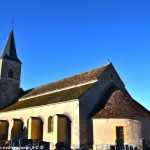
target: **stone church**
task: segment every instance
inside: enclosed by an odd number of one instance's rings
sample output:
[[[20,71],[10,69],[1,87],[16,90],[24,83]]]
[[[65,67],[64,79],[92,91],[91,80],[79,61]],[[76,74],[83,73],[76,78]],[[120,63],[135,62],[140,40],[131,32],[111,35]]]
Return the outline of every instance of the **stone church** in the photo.
[[[20,87],[21,61],[18,57],[15,45],[13,30],[11,30],[1,55],[0,58],[0,141],[4,140],[19,139],[23,138],[32,139],[36,143],[41,140],[43,141],[50,142],[50,149],[56,149],[58,143],[62,142],[70,146],[70,149],[84,148],[98,150],[112,149],[116,147],[122,148],[125,147],[130,147],[134,149],[139,149],[143,146],[142,142],[146,143],[146,146],[150,146],[150,112],[130,96],[123,82],[119,76],[112,63],[108,63],[98,68],[50,83],[24,91]]]

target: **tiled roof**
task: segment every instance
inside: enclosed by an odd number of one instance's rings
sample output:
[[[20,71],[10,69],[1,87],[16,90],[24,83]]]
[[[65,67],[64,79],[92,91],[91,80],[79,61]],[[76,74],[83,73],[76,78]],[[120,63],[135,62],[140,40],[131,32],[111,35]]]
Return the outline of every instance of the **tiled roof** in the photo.
[[[52,91],[53,91],[69,87],[74,86],[81,84],[83,84],[91,81],[97,79],[100,74],[112,63],[110,63],[106,64],[106,65],[99,68],[94,69],[80,74],[76,75],[54,82],[35,88],[32,90],[27,94],[20,98],[22,99],[38,95]]]
[[[100,101],[98,105],[99,105],[100,109],[101,108],[98,113],[97,113],[92,117],[93,119],[100,118],[98,119],[105,118],[137,118],[150,117],[150,112],[145,108],[137,102],[131,98],[128,94],[125,93],[120,90],[116,90],[111,94],[110,94],[108,99],[106,100],[105,98]],[[105,105],[103,107],[103,109],[101,105]],[[105,101],[107,102],[104,102]]]
[[[78,99],[81,95],[91,87],[94,83],[89,83],[91,84],[87,84],[80,86],[76,87],[65,90],[44,95],[31,98],[26,100],[20,101],[17,102],[2,110],[0,112],[4,112],[20,109],[32,107],[44,105],[55,103],[62,102],[70,100]]]

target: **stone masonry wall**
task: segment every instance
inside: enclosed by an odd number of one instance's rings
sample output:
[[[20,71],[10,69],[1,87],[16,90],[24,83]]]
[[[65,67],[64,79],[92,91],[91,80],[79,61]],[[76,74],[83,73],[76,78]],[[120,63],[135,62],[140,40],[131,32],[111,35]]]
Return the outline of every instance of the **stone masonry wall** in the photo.
[[[109,88],[110,83],[112,83],[116,85],[119,88],[124,91],[125,89],[125,87],[123,83],[112,65],[110,65],[100,76],[100,77],[96,83],[95,83],[93,87],[92,87],[81,97],[80,98],[80,135],[81,145],[87,145],[88,148],[90,148],[92,147],[93,139],[93,130],[92,132],[93,127],[92,123],[92,119],[89,118],[89,115],[95,107],[95,106],[99,100],[100,100],[103,95],[107,90],[107,88]],[[113,76],[113,81],[111,77],[111,76]]]
[[[0,109],[4,107],[5,107],[13,102],[15,98],[17,98],[19,93],[20,83],[21,64],[17,62],[12,61],[3,59],[0,59],[0,103],[1,101]],[[13,78],[9,78],[8,75],[9,69],[12,69],[13,73]]]
[[[141,140],[142,138],[146,138],[149,134],[150,133],[144,134],[144,132],[148,132],[150,123],[150,119],[93,119],[93,130],[94,140],[93,149],[96,150],[101,150],[110,149],[110,145],[116,145],[115,141],[116,139],[116,127],[119,126],[123,126],[124,130],[124,145],[128,145],[128,147],[132,146],[133,148],[137,147],[139,150],[141,146]],[[147,122],[147,126],[145,129],[145,122]],[[150,141],[150,136],[149,139]]]

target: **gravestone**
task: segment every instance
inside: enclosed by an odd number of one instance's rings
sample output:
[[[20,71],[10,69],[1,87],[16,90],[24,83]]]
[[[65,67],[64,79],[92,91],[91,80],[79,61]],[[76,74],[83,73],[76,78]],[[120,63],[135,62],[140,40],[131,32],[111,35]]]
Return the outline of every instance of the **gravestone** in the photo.
[[[141,150],[146,150],[147,148],[146,141],[147,140],[143,138],[141,139],[140,140],[141,146]]]
[[[32,140],[31,139],[21,138],[19,141],[19,146],[22,150],[26,150],[26,146],[32,145]]]
[[[125,150],[129,150],[129,145],[125,145]]]
[[[11,140],[11,147],[19,147],[19,139],[13,138]]]
[[[43,141],[39,141],[38,144],[39,150],[49,150],[50,146],[50,143],[48,142]]]
[[[110,145],[110,150],[115,150],[115,146],[114,145]]]

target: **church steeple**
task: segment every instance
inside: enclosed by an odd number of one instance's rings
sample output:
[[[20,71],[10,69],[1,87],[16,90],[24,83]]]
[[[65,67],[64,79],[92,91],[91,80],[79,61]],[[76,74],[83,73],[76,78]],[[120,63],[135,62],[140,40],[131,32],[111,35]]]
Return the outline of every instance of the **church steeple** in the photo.
[[[13,103],[18,96],[19,96],[20,81],[21,69],[22,62],[18,59],[16,50],[14,36],[13,31],[12,29],[9,35],[5,45],[1,56],[0,57],[0,110],[5,107]]]
[[[15,43],[13,29],[12,29],[7,40],[4,48],[1,56],[2,59],[7,59],[21,63],[21,62],[18,58],[17,56]]]

